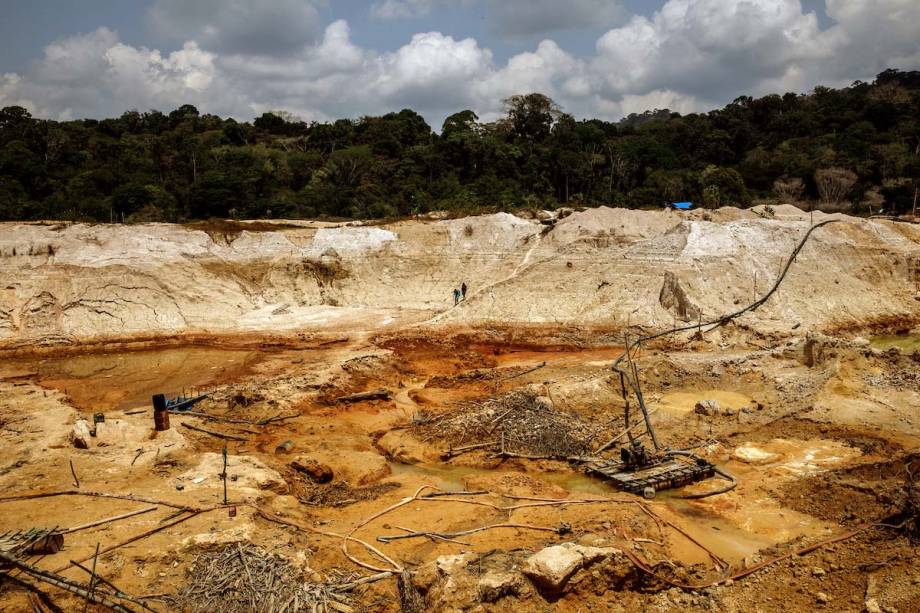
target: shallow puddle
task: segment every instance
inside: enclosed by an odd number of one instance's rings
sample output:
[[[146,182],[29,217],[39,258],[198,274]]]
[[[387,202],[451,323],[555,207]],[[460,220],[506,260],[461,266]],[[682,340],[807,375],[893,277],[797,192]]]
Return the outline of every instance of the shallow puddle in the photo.
[[[753,501],[749,499],[750,494],[729,493],[700,501],[689,501],[677,497],[689,492],[685,490],[660,491],[653,503],[659,513],[678,524],[694,538],[704,543],[718,555],[737,566],[746,559],[751,560],[760,550],[805,535],[823,534],[826,530],[825,524],[819,520],[779,506],[775,501],[765,496]],[[447,491],[466,490],[465,480],[471,477],[496,475],[496,471],[465,466],[453,466],[411,465],[391,463],[392,475],[397,479],[402,475],[420,477]],[[527,476],[546,484],[561,487],[576,495],[601,496],[614,496],[622,493],[603,481],[575,471],[527,472]],[[671,557],[687,564],[708,563],[708,558],[704,551],[683,536],[673,533],[669,548]],[[692,491],[704,491],[722,486],[725,481],[711,480],[694,487]],[[743,479],[755,478],[748,473]]]
[[[680,391],[663,394],[657,402],[651,402],[652,407],[659,407],[667,413],[682,415],[693,412],[695,406],[699,401],[711,400],[716,401],[721,409],[732,409],[736,411],[744,407],[750,407],[753,403],[752,398],[733,391],[720,389],[707,389],[698,391]]]
[[[596,349],[561,349],[549,348],[545,349],[507,346],[501,347],[490,345],[472,345],[471,349],[494,360],[499,367],[527,366],[534,365],[544,362],[555,364],[569,360],[576,361],[580,364],[586,363],[591,366],[610,366],[614,360],[623,353],[622,347],[608,347]]]
[[[920,351],[920,333],[896,335],[881,335],[872,337],[870,340],[871,347],[884,351],[894,348],[904,353],[912,353],[915,351]]]
[[[60,357],[36,360],[11,360],[2,367],[5,373],[33,378],[42,386],[57,389],[65,393],[76,407],[89,411],[120,410],[150,405],[152,395],[162,393],[169,397],[241,376],[264,355],[259,352],[201,347],[167,348],[166,349]]]
[[[464,466],[456,466],[450,465],[438,466],[414,464],[403,464],[394,462],[390,464],[393,476],[406,475],[418,476],[432,480],[433,485],[449,491],[458,491],[466,489],[464,480],[468,477],[485,476],[494,476],[502,471]],[[529,477],[547,484],[557,486],[574,493],[609,496],[618,492],[614,488],[599,480],[588,476],[582,473],[574,472],[540,472],[526,473]]]
[[[849,462],[859,457],[862,453],[857,449],[835,440],[804,440],[776,438],[771,440],[757,443],[745,443],[737,447],[732,453],[732,459],[741,464],[733,468],[738,472],[745,473],[751,470],[744,465],[760,466],[757,472],[769,471],[779,476],[787,475],[800,477],[822,472]]]

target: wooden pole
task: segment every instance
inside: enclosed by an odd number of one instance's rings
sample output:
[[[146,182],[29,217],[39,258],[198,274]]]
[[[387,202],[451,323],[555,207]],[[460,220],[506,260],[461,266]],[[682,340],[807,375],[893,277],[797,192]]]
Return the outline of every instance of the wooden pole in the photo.
[[[181,425],[186,428],[207,434],[218,438],[243,442],[248,442],[249,438],[240,437],[214,431],[199,427],[186,423],[182,423]]]
[[[61,532],[63,534],[71,533],[77,531],[102,525],[123,519],[150,512],[156,510],[158,506],[153,506],[108,518],[80,525],[67,529]]]
[[[100,575],[96,575],[97,581],[106,585],[113,591],[113,595],[119,598],[136,604],[146,610],[156,613],[156,611],[148,606],[142,601],[131,596],[121,590],[110,581]],[[71,561],[73,565],[89,574],[92,573],[91,569],[77,562]]]
[[[99,550],[99,543],[97,542],[93,559],[89,587],[89,596],[86,600],[84,607],[84,613],[88,610],[88,606],[93,597],[96,583],[96,569]]]
[[[5,563],[18,569],[30,576],[38,580],[60,588],[107,607],[120,613],[131,613],[129,609],[102,596],[98,596],[90,593],[81,585],[68,580],[55,573],[43,570],[28,564],[17,558],[4,552],[0,552],[0,557]]]
[[[213,508],[202,510],[189,510],[189,514],[170,523],[159,526],[153,529],[132,537],[126,540],[111,546],[99,552],[99,555],[104,555],[109,552],[129,544],[186,521],[203,513],[214,509]],[[81,563],[86,561],[93,556],[89,556],[85,558],[75,561],[71,561],[71,563],[53,572],[59,573],[63,572],[72,567],[77,563]],[[2,557],[2,552],[0,552],[0,557]]]
[[[76,488],[80,488],[80,483],[76,473],[75,470],[72,460],[69,461],[71,471],[74,478],[74,484]]]
[[[224,505],[228,505],[227,486],[227,471],[228,451],[225,445],[222,452],[223,458],[223,468],[222,477],[223,483]]]

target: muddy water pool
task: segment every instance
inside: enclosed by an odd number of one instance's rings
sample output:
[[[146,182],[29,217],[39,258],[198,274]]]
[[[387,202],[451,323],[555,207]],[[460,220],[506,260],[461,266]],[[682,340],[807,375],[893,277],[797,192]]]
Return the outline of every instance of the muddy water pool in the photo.
[[[719,556],[736,565],[751,559],[762,549],[808,534],[823,534],[826,528],[821,521],[781,508],[769,499],[749,505],[736,495],[717,496],[703,501],[690,501],[682,499],[680,490],[659,492],[653,504],[659,513],[678,524],[695,539],[703,542]],[[488,469],[464,466],[410,465],[393,462],[391,468],[393,477],[397,479],[402,475],[423,477],[433,485],[449,491],[467,490],[466,479],[481,476],[494,476],[495,472]],[[528,476],[547,484],[562,487],[576,496],[616,496],[622,493],[602,481],[577,471],[563,472],[527,472]],[[671,539],[671,556],[687,564],[707,563],[708,556],[688,539],[676,534]],[[719,487],[725,482],[715,480],[694,486],[694,492]],[[726,506],[731,510],[726,513],[719,510],[720,506]]]
[[[894,335],[882,335],[871,337],[870,342],[872,347],[884,351],[893,348],[897,349],[904,353],[911,353],[915,351],[920,351],[920,333],[910,333],[912,334]]]
[[[89,411],[121,410],[150,405],[152,395],[162,393],[170,397],[195,388],[201,388],[240,377],[263,358],[263,352],[202,347],[198,346],[126,352],[118,352],[38,359],[16,359],[4,361],[0,369],[0,376],[32,379],[42,386],[59,390],[65,393],[76,407]]]

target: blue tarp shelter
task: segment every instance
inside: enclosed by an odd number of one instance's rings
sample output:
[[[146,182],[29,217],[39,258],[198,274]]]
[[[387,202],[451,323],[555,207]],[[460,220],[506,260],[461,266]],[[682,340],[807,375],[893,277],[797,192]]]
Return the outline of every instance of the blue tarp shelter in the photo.
[[[693,206],[692,202],[675,202],[670,205],[673,209],[683,210],[690,210]]]

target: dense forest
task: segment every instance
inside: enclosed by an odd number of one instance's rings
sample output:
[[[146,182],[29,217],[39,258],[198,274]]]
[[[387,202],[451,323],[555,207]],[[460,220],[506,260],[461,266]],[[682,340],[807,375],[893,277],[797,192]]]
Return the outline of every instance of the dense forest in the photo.
[[[438,134],[413,110],[329,123],[306,123],[283,113],[265,113],[251,124],[200,113],[188,104],[169,113],[128,111],[118,118],[58,122],[33,118],[23,107],[0,109],[0,220],[51,219],[103,221],[176,221],[215,217],[247,218],[392,217],[445,209],[462,212],[599,205],[649,207],[676,200],[691,200],[704,206],[747,205],[762,199],[820,202],[823,208],[849,209],[854,212],[909,212],[916,204],[920,173],[920,73],[886,70],[872,83],[857,82],[845,89],[816,88],[812,93],[743,97],[710,113],[682,115],[659,109],[613,122],[574,119],[541,93],[518,96],[505,100],[505,117],[485,124],[468,109],[447,117]]]

